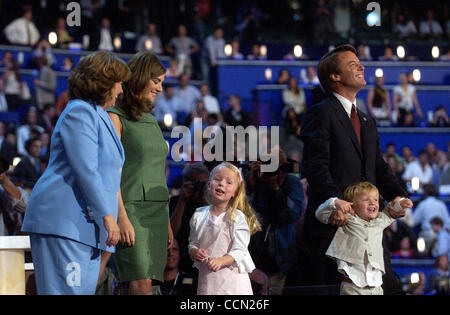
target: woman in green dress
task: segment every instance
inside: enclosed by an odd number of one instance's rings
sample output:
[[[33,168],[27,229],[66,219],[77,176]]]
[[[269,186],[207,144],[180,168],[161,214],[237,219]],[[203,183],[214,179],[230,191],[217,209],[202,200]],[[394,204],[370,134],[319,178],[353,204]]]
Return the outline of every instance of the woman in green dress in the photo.
[[[117,245],[116,252],[114,258],[119,274],[120,280],[128,289],[128,294],[152,294],[152,279],[163,281],[168,247],[172,245],[173,235],[169,220],[168,201],[168,191],[165,173],[165,163],[168,152],[168,147],[155,117],[150,114],[157,93],[161,92],[166,70],[154,53],[141,52],[134,55],[127,64],[131,71],[131,79],[123,85],[123,94],[118,100],[117,105],[109,110],[109,114],[120,137],[125,151],[125,163],[122,171],[121,188],[119,194],[119,207],[118,222],[121,232],[121,243]],[[102,262],[104,267],[109,257]]]

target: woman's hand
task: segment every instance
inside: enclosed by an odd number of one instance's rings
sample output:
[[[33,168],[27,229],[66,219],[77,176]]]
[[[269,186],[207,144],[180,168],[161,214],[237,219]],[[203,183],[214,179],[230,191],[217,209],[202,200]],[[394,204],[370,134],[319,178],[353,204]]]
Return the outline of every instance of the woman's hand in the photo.
[[[135,242],[135,231],[133,226],[128,218],[120,218],[119,216],[118,225],[120,229],[120,240],[121,244],[125,244],[129,246],[134,246]]]
[[[117,245],[117,244],[120,239],[120,229],[112,214],[103,217],[104,226],[108,233],[108,237],[105,243],[106,243],[107,246],[113,246]]]
[[[200,248],[201,249],[195,248],[193,249],[191,249],[190,254],[193,259],[197,261],[202,262],[207,258],[208,258],[208,255],[204,249]]]

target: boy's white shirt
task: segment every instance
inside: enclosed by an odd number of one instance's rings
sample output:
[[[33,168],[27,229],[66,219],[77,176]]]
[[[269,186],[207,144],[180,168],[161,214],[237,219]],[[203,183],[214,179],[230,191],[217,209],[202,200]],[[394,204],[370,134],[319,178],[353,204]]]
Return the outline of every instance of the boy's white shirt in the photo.
[[[250,241],[250,231],[244,213],[237,208],[234,219],[234,222],[231,222],[230,229],[230,233],[232,242],[232,246],[230,250],[227,254],[233,257],[235,262],[228,268],[238,267],[240,273],[250,273],[256,268],[248,250],[248,246]],[[199,240],[210,217],[210,206],[197,208],[190,220],[190,232],[188,250],[190,251],[195,248],[201,248]],[[195,260],[193,266],[199,269],[201,263]],[[225,220],[229,220],[231,207],[224,216],[226,216]],[[216,242],[220,239],[217,236]],[[215,247],[216,243],[212,246]]]
[[[348,215],[348,223],[344,226],[338,228],[332,241],[326,253],[326,255],[337,261],[339,271],[346,274],[357,287],[374,286],[380,286],[382,283],[382,276],[385,272],[384,267],[383,251],[382,244],[383,230],[395,221],[387,212],[388,204],[378,215],[375,219],[368,221],[362,219],[357,216]],[[325,224],[329,224],[329,219],[331,214],[336,208],[334,203],[337,198],[331,198],[319,206],[315,213],[318,220]]]

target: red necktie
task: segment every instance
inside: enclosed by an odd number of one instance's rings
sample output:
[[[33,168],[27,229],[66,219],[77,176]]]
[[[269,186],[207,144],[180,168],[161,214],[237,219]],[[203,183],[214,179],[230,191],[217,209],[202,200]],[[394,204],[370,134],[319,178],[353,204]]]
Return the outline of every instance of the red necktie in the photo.
[[[356,135],[358,139],[359,144],[361,145],[360,128],[360,122],[359,117],[354,104],[352,104],[351,115],[350,114],[351,122],[355,131]]]

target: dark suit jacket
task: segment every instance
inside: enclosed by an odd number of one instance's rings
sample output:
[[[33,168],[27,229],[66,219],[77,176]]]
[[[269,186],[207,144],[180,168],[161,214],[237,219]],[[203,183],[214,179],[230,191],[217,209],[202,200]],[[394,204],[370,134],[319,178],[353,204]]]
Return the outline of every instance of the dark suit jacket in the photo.
[[[35,184],[39,178],[42,174],[42,171],[38,172],[30,160],[28,156],[25,156],[22,160],[16,167],[14,170],[14,176],[16,180],[18,180],[23,183],[24,187],[27,188],[33,188]]]
[[[323,224],[316,219],[315,211],[319,205],[331,197],[337,197],[343,200],[343,191],[351,184],[361,181],[367,181],[376,185],[384,199],[389,201],[400,195],[407,196],[388,166],[383,159],[381,149],[379,145],[379,138],[374,119],[359,111],[358,112],[361,124],[361,146],[359,143],[350,120],[342,105],[335,96],[332,95],[308,109],[304,116],[301,133],[301,138],[304,143],[304,148],[302,166],[302,176],[307,178],[309,186],[308,193],[309,199],[304,222],[305,233],[306,237],[332,239],[337,227]]]

